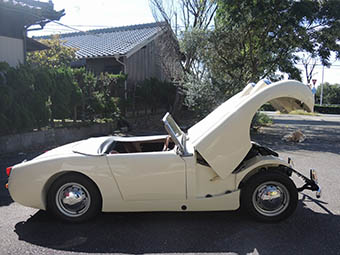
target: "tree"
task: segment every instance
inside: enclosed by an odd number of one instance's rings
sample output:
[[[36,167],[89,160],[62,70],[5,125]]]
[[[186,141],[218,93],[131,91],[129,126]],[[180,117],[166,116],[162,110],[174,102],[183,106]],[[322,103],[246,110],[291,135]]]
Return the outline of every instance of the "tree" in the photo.
[[[206,61],[215,82],[219,83],[226,95],[231,95],[242,89],[248,82],[254,82],[265,77],[280,79],[275,72],[280,71],[288,74],[290,78],[301,80],[300,72],[295,66],[299,58],[295,53],[303,51],[318,57],[325,66],[329,65],[330,55],[332,51],[336,52],[336,57],[340,58],[340,45],[336,44],[340,37],[340,1],[324,1],[308,0],[297,1],[291,0],[245,0],[241,2],[236,0],[219,0],[215,23],[215,30],[209,35],[209,43],[204,51]]]
[[[55,67],[57,68],[63,66],[69,66],[71,62],[75,60],[76,54],[75,56],[76,49],[64,46],[62,41],[58,35],[53,35],[51,39],[42,39],[38,41],[50,48],[45,50],[40,51],[28,52],[27,57],[27,63],[35,65],[50,67]]]
[[[303,57],[302,56],[301,61],[303,65],[305,73],[306,79],[307,84],[310,85],[312,80],[315,67],[317,63],[317,60],[313,54],[310,54],[306,56],[304,54]]]
[[[335,104],[339,105],[340,103],[340,84],[330,84],[326,82],[323,86],[323,104],[327,104],[325,105],[331,104]],[[316,93],[316,103],[320,103],[321,86],[318,86]]]
[[[170,53],[176,56],[175,61],[171,62],[171,66],[175,68],[166,68],[173,71],[170,75],[177,84],[178,86],[175,100],[173,110],[174,115],[178,114],[184,101],[185,85],[193,77],[201,78],[205,74],[205,69],[200,58],[199,51],[199,47],[205,42],[199,39],[206,38],[202,36],[212,23],[217,7],[217,6],[214,0],[173,0],[169,1],[157,0],[150,0],[150,6],[156,20],[161,21],[165,21],[168,25],[172,27],[179,39],[179,47],[176,40],[169,40],[166,36],[160,43],[166,49],[177,49],[176,53],[172,52]],[[178,19],[183,28],[180,33],[177,33],[178,29]],[[175,35],[168,33],[168,37],[172,37]],[[178,65],[181,71],[178,73]],[[163,52],[167,52],[166,50],[160,51]],[[165,60],[168,58],[162,58]]]

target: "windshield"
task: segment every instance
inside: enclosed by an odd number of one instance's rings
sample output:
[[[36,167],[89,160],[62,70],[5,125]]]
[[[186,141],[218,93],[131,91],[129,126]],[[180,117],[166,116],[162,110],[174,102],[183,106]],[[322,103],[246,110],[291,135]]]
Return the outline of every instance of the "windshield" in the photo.
[[[162,120],[166,129],[168,133],[171,137],[174,142],[178,147],[181,152],[181,153],[186,154],[186,150],[185,145],[186,138],[185,134],[179,127],[170,114],[171,113],[166,113]]]

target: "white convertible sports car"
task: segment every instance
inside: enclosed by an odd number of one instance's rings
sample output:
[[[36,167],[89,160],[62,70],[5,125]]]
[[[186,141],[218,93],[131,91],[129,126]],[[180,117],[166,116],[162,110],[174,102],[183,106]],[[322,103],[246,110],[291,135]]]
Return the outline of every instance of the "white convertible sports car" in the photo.
[[[26,206],[49,211],[57,217],[70,222],[79,222],[90,219],[100,212],[135,211],[189,211],[236,210],[241,206],[258,220],[272,222],[285,219],[294,212],[298,201],[298,192],[306,189],[317,191],[317,197],[321,194],[316,178],[315,170],[311,170],[311,176],[308,178],[297,172],[290,163],[279,158],[277,153],[250,140],[250,124],[255,113],[264,103],[269,102],[278,109],[283,110],[304,109],[311,112],[314,105],[314,98],[309,88],[298,81],[284,81],[272,83],[262,80],[256,84],[250,84],[184,133],[168,113],[162,118],[168,135],[162,136],[124,137],[109,136],[89,139],[65,145],[49,151],[29,161],[25,161],[12,167],[6,169],[9,177],[7,186],[14,201]],[[304,179],[305,185],[298,189],[290,177],[293,173]]]

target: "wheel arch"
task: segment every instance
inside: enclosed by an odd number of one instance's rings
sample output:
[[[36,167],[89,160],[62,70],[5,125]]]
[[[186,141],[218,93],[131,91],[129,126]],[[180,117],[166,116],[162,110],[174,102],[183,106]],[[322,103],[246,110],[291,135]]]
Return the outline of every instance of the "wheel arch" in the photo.
[[[271,164],[267,164],[269,165],[264,165],[256,167],[251,170],[248,171],[242,178],[238,184],[237,188],[242,190],[242,188],[249,179],[255,175],[261,172],[272,171],[277,171],[281,173],[286,174],[289,178],[292,174],[292,170],[287,166],[282,164],[277,165]]]
[[[79,171],[71,170],[65,170],[58,172],[51,176],[46,182],[42,190],[42,200],[45,210],[47,207],[47,199],[48,193],[52,184],[59,178],[65,175],[72,174],[76,174],[84,177],[91,181],[95,185],[98,190],[102,201],[103,201],[103,195],[99,186],[95,181],[94,179],[87,175]]]

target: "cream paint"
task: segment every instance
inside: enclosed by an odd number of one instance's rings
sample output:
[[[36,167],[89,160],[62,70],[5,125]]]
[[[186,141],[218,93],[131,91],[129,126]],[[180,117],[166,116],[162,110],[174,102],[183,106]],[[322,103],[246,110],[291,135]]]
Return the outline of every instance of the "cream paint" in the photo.
[[[242,91],[232,99],[231,104],[228,100],[205,118],[188,130],[188,137],[195,148],[218,174],[222,178],[227,178],[242,160],[251,148],[250,133],[250,126],[253,116],[260,107],[267,102],[274,100],[279,103],[282,97],[286,102],[286,98],[292,98],[304,103],[305,110],[313,111],[314,102],[314,98],[312,93],[308,87],[297,81],[283,81],[267,85],[263,82],[259,82],[253,89],[244,95]],[[294,106],[300,107],[298,104]]]
[[[122,200],[122,197],[114,179],[108,166],[105,156],[97,157],[90,157],[74,153],[66,156],[55,156],[55,158],[47,157],[42,157],[29,161],[14,166],[9,179],[9,192],[14,201],[27,206],[40,209],[46,209],[46,199],[47,191],[45,185],[52,176],[62,172],[78,172],[83,174],[93,180],[97,185],[103,198],[103,210],[109,210],[117,200]]]
[[[273,100],[282,107],[290,107],[289,102],[295,107],[302,107],[288,98],[293,98],[305,103],[304,107],[308,110],[313,108],[313,96],[307,87],[298,82],[288,81],[267,85],[260,82],[254,88],[250,85],[218,108],[204,119],[189,130],[186,156],[179,156],[176,149],[169,151],[95,155],[97,150],[93,148],[109,137],[96,138],[83,142],[78,142],[59,147],[44,154],[32,160],[15,165],[9,178],[9,191],[13,199],[17,202],[27,206],[46,210],[46,198],[49,183],[54,177],[69,171],[78,172],[83,174],[94,181],[98,187],[103,199],[103,211],[182,211],[182,206],[186,206],[188,211],[211,210],[233,210],[239,207],[240,194],[239,185],[246,175],[259,168],[283,165],[291,167],[288,163],[276,157],[270,156],[258,156],[246,162],[241,171],[237,173],[231,173],[242,160],[250,148],[249,126],[254,113],[264,103]],[[196,160],[197,150],[210,163],[210,167],[198,164]],[[75,148],[82,152],[91,152],[93,156],[74,152]],[[153,140],[164,137],[141,138]],[[136,138],[130,138],[125,141],[132,141]]]
[[[170,151],[135,153],[110,154],[106,156],[112,172],[116,179],[124,200],[128,201],[149,200],[186,200],[186,172],[185,161],[173,150]]]

